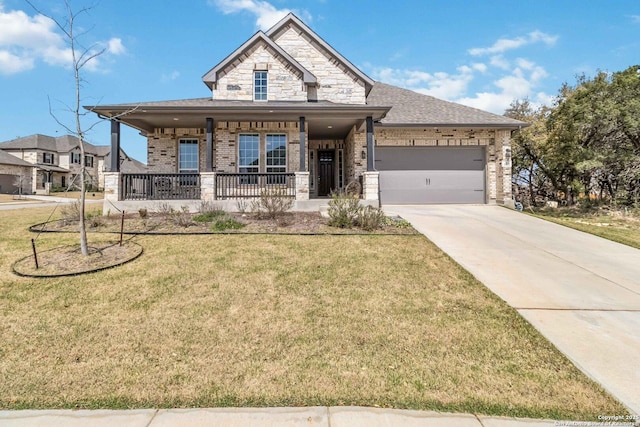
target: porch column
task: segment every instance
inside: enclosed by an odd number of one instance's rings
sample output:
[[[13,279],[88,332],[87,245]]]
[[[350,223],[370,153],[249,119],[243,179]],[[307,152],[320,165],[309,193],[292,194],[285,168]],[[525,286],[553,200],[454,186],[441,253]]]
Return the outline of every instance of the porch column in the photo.
[[[305,117],[299,117],[300,137],[300,163],[299,172],[306,172],[306,136],[305,121],[306,123]]]
[[[206,118],[206,155],[205,172],[213,172],[213,132],[214,122],[213,118]]]
[[[367,171],[375,171],[374,162],[375,158],[374,145],[374,133],[373,120],[371,116],[367,116],[366,121],[366,131],[367,153]]]
[[[120,172],[120,124],[117,120],[111,119],[111,146],[110,151],[111,155],[110,164],[110,172]],[[82,158],[81,161],[85,161]]]

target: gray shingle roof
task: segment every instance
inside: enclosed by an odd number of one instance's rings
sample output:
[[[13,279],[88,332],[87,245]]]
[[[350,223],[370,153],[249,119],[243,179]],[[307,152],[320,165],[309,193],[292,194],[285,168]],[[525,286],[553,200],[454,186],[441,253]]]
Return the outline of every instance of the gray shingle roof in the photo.
[[[58,137],[54,137],[38,134],[28,136],[14,139],[10,141],[0,142],[0,149],[34,149],[45,150],[60,153],[66,153],[79,146],[79,141],[77,137],[70,135],[65,135]],[[94,145],[85,141],[85,151],[87,154],[100,155],[100,150]],[[108,153],[109,148],[106,149]]]
[[[381,120],[381,125],[398,126],[404,125],[413,126],[421,125],[430,126],[485,126],[512,127],[527,126],[528,124],[523,122],[452,102],[442,100],[426,95],[380,82],[376,82],[367,98],[367,104],[375,106],[392,106],[391,110],[387,114],[385,118]]]
[[[33,167],[34,165],[23,160],[17,157],[5,152],[1,150],[0,151],[0,164],[10,165],[15,166],[22,166]]]

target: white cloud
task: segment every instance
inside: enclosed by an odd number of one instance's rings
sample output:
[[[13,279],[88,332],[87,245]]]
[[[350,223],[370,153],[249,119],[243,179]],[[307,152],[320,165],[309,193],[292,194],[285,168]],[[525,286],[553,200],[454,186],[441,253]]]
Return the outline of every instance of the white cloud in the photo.
[[[261,30],[265,31],[269,29],[288,14],[292,11],[288,9],[278,9],[268,2],[260,0],[209,0],[209,3],[217,7],[225,14],[231,14],[245,11],[256,15],[256,24]]]
[[[531,32],[525,37],[518,37],[513,39],[499,38],[491,47],[475,48],[468,49],[468,53],[475,56],[490,54],[501,54],[507,51],[519,48],[523,46],[539,42],[549,45],[553,45],[557,40],[558,36],[553,36],[537,30]]]
[[[120,38],[113,38],[108,41],[108,46],[107,51],[113,55],[117,55],[124,54],[126,51],[125,47],[123,46],[122,41]]]
[[[162,82],[167,82],[176,80],[180,75],[179,71],[175,70],[168,74],[162,74],[161,79]]]
[[[640,23],[640,15],[631,15],[630,17],[633,23]]]
[[[439,98],[450,99],[460,96],[466,92],[469,84],[473,79],[473,68],[468,66],[462,66],[457,69],[458,74],[451,74],[443,72],[429,73],[421,71],[386,68],[375,69],[372,76],[377,80],[398,86],[411,89],[417,92]]]
[[[65,39],[52,20],[42,15],[29,16],[24,11],[18,10],[5,12],[0,2],[0,53],[0,74],[13,74],[29,70],[35,67],[38,59],[52,66],[70,66],[72,59],[71,49],[67,46]],[[107,46],[107,51],[111,54],[122,54],[125,50],[120,39],[114,38],[105,43],[97,43]],[[86,64],[88,71],[98,71],[98,59],[96,58]]]
[[[511,66],[510,62],[501,55],[495,55],[497,56],[492,56],[490,59],[490,65],[500,68],[504,70],[510,70]]]

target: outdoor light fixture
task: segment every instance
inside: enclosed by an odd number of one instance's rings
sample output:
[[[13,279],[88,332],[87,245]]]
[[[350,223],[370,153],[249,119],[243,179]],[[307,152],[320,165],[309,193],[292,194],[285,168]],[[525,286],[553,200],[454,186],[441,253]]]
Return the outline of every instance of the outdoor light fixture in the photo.
[[[361,157],[362,159],[366,159],[366,153],[363,149],[363,151],[361,151]]]

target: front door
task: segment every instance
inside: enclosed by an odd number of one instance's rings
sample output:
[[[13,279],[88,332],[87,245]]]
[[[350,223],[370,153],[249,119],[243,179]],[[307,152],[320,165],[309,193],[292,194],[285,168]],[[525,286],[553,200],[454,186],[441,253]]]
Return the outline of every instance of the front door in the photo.
[[[318,196],[328,196],[335,187],[334,159],[335,151],[331,150],[329,151],[318,151]]]

